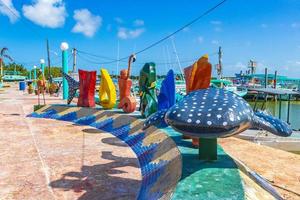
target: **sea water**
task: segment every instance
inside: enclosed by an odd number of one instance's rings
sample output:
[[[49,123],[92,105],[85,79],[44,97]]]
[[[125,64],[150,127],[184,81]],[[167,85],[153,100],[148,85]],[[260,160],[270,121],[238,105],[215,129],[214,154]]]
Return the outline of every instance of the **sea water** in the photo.
[[[290,116],[289,120],[292,128],[296,130],[300,130],[300,101],[291,101],[290,106]],[[279,101],[268,101],[266,104],[266,110],[271,114],[277,117],[279,117]],[[282,101],[281,106],[281,119],[285,121],[287,121],[288,103],[288,101]],[[257,108],[259,108],[260,109],[262,105],[262,102],[257,102]],[[248,103],[252,106],[254,106],[255,103],[254,102],[250,102]]]

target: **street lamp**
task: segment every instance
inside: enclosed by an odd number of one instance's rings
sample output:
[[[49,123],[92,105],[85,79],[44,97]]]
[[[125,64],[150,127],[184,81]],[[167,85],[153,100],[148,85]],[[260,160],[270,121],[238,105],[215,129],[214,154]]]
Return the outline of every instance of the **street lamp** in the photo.
[[[41,68],[43,76],[44,76],[45,64],[45,60],[44,59],[40,59]]]
[[[37,68],[38,67],[34,65],[33,69],[34,67],[34,87],[36,88],[37,72],[36,70]]]
[[[62,69],[64,73],[68,74],[68,51],[66,51],[70,48],[69,47],[68,43],[64,42],[62,42],[60,46],[60,47],[62,51]],[[63,77],[63,99],[68,99],[68,84],[66,78]]]

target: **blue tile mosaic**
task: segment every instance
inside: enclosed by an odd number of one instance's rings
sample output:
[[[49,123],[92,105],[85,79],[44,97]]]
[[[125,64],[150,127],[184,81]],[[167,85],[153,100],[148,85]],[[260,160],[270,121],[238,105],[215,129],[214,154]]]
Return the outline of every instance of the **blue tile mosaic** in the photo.
[[[155,184],[157,184],[157,181],[162,174],[165,173],[165,166],[170,162],[167,160],[162,160],[157,163],[153,163],[154,156],[157,151],[159,144],[157,143],[153,143],[148,146],[143,146],[143,141],[147,136],[145,132],[141,132],[129,134],[131,129],[130,124],[126,124],[116,128],[114,128],[114,119],[110,118],[95,122],[97,116],[87,116],[77,119],[77,112],[71,112],[61,116],[54,110],[49,110],[41,114],[33,113],[28,117],[43,118],[50,118],[58,120],[68,121],[73,122],[76,124],[85,125],[89,125],[103,131],[110,133],[124,142],[133,150],[137,157],[139,161],[140,166],[142,175],[142,181],[140,191],[138,197],[139,200],[160,199],[165,193],[161,190],[160,192],[160,187],[155,187],[159,190],[153,191],[152,189]]]

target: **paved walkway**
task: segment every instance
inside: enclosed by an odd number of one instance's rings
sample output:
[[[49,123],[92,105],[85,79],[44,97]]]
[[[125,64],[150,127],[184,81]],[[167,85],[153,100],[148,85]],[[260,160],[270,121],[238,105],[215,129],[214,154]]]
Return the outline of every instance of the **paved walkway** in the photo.
[[[33,95],[29,95],[19,91],[15,86],[0,93],[0,199],[134,199],[139,192],[141,181],[141,174],[136,156],[128,146],[110,134],[85,126],[76,126],[71,123],[44,119],[27,118],[26,115],[32,112],[33,104],[37,104],[37,97]],[[47,97],[47,104],[56,103],[62,103],[57,98]]]
[[[231,138],[219,139],[218,141],[227,153],[237,158],[247,165],[250,169],[256,172],[268,180],[281,194],[285,200],[293,200],[300,199],[300,155],[295,154],[284,151],[242,140],[234,137],[229,137]]]

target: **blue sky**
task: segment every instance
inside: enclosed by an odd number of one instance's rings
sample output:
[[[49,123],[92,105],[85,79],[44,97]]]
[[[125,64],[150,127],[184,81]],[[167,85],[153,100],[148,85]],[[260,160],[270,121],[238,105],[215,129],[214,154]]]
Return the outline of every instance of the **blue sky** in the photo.
[[[118,42],[120,49],[120,57],[126,56],[145,47],[177,29],[219,2],[215,0],[191,0],[187,1],[155,0],[150,1],[142,0],[138,1],[128,0],[116,1],[110,0],[0,0],[0,47],[8,47],[11,54],[17,62],[23,63],[29,68],[38,63],[41,58],[46,58],[45,38],[49,38],[51,51],[51,59],[54,64],[60,65],[60,43],[64,41],[68,42],[71,48],[75,47],[79,50],[105,56],[116,59],[118,50]],[[225,75],[231,75],[247,68],[248,62],[251,59],[258,61],[258,72],[263,72],[266,66],[272,74],[277,69],[280,75],[286,75],[300,78],[300,0],[253,0],[249,1],[237,0],[228,0],[225,4],[180,33],[174,36],[174,40],[182,67],[190,65],[192,61],[204,54],[208,53],[212,64],[218,63],[216,54],[218,46],[222,46],[224,52],[223,59]],[[158,73],[163,74],[170,68],[179,70],[171,40],[168,40],[137,56],[137,62],[133,68],[133,73],[137,74],[143,63],[152,61],[157,63]],[[98,69],[102,67],[107,68],[110,72],[117,71],[117,63],[104,65],[98,64],[108,60],[78,53],[78,67],[84,69]],[[8,5],[15,15],[4,7],[1,1]],[[120,62],[119,69],[127,67],[125,62]],[[172,64],[164,64],[168,61]]]

